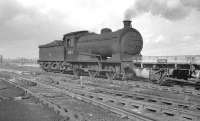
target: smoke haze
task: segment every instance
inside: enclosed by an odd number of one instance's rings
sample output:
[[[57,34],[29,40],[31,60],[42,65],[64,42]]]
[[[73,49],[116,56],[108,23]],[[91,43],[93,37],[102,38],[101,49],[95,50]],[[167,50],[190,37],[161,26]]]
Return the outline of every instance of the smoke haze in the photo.
[[[188,16],[193,9],[194,11],[194,9],[199,11],[200,9],[200,1],[198,0],[136,0],[134,4],[125,11],[125,19],[132,19],[130,18],[136,17],[145,13],[151,13],[152,15],[159,16],[165,18],[169,20],[179,20],[184,18]]]

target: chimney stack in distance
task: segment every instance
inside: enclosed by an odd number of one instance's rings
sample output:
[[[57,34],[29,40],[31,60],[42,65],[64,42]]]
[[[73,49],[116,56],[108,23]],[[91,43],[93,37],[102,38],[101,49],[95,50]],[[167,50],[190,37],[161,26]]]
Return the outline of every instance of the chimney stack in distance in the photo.
[[[124,25],[124,28],[132,28],[131,22],[133,21],[129,20],[125,20],[123,21]]]

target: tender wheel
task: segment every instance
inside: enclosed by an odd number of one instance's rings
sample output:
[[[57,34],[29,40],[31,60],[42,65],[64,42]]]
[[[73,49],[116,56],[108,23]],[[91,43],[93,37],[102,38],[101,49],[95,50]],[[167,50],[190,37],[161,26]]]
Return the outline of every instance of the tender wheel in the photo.
[[[44,69],[45,71],[50,72],[51,70],[51,63],[47,62],[48,63],[44,63]]]

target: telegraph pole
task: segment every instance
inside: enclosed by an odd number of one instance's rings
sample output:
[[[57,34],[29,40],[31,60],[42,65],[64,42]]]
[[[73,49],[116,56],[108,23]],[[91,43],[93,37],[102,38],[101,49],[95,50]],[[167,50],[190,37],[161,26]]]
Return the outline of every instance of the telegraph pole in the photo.
[[[3,57],[4,56],[0,55],[0,64],[4,63],[3,62]]]

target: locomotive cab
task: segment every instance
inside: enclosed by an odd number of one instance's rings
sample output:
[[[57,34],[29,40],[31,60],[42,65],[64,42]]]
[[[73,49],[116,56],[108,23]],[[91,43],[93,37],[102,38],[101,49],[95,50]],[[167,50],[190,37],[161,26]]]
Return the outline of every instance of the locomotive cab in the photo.
[[[73,54],[74,52],[74,45],[76,44],[73,38],[71,37],[66,37],[66,39],[65,37],[63,41],[64,43],[65,48],[66,54],[65,52],[66,56],[69,56]]]
[[[72,32],[64,35],[63,38],[63,44],[65,48],[64,52],[65,58],[65,60],[70,59],[72,57],[77,55],[77,44],[79,37],[84,35],[89,33],[87,32],[89,31],[80,31],[76,32]]]

